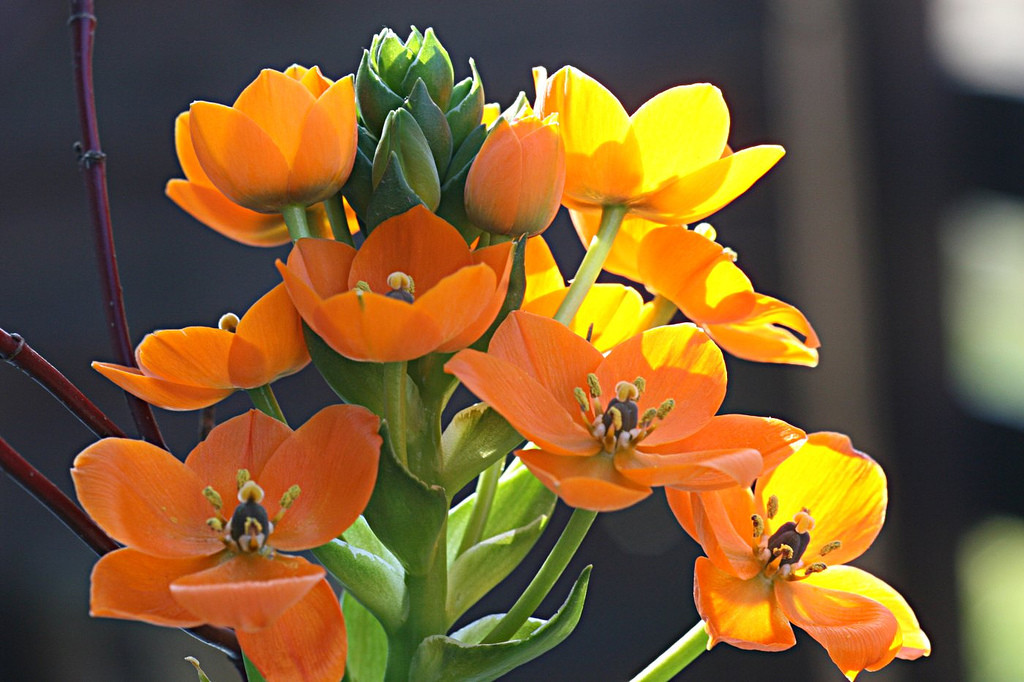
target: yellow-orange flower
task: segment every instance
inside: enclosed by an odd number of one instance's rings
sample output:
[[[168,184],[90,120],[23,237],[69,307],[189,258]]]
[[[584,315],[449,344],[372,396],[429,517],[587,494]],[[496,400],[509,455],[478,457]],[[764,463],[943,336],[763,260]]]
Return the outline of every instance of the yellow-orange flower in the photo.
[[[691,325],[662,326],[635,336],[613,348],[606,356],[560,322],[521,311],[512,312],[494,334],[487,353],[464,349],[444,366],[538,448],[519,450],[515,453],[542,482],[571,506],[606,512],[627,507],[650,495],[654,486],[671,486],[691,490],[708,490],[748,483],[769,463],[786,456],[804,436],[803,432],[777,420],[741,415],[714,416],[725,395],[726,377],[722,353],[702,332]]]
[[[511,120],[499,117],[473,162],[466,180],[465,193],[465,206],[468,217],[476,226],[491,233],[507,235],[538,234],[548,228],[559,209],[565,177],[565,155],[563,145],[557,131],[557,117],[549,116],[543,119],[535,115],[528,105]]]
[[[109,535],[126,546],[102,557],[92,571],[91,615],[136,620],[164,626],[191,627],[206,623],[235,628],[241,646],[269,681],[337,681],[344,673],[347,643],[341,608],[325,578],[325,570],[300,557],[282,554],[316,547],[338,536],[359,516],[373,492],[379,457],[378,417],[361,407],[335,404],[322,410],[296,431],[255,410],[221,424],[182,462],[166,451],[143,441],[108,437],[88,447],[75,460],[72,475],[81,505]]]
[[[882,526],[887,502],[886,481],[882,470],[871,458],[855,450],[846,435],[817,432],[794,454],[757,480],[755,489],[742,488],[696,493],[667,490],[670,506],[683,528],[702,545],[708,557],[696,560],[694,587],[696,604],[713,644],[722,641],[741,648],[771,651],[786,649],[796,643],[790,624],[797,625],[823,645],[842,673],[852,680],[862,670],[877,670],[895,658],[914,659],[930,653],[930,643],[908,604],[896,590],[867,572],[844,565],[868,549]]]
[[[538,98],[536,109],[541,116],[558,113],[559,128],[566,150],[566,179],[563,204],[575,210],[594,210],[606,205],[625,205],[631,213],[666,224],[694,222],[710,215],[743,193],[781,158],[785,151],[778,145],[760,145],[733,153],[728,145],[729,113],[720,91],[709,83],[673,87],[651,98],[631,116],[605,87],[574,67],[564,67],[548,78],[544,69],[535,69]]]
[[[358,251],[338,241],[314,239],[299,239],[286,264],[277,263],[289,293],[304,321],[337,352],[354,360],[378,362],[407,361],[436,351],[451,352],[468,346],[487,330],[501,307],[507,291],[512,257],[511,242],[471,251],[456,229],[420,204],[405,213],[388,219],[376,227]]]
[[[333,82],[322,76],[318,68],[294,67],[285,73],[266,68],[241,94],[231,106],[199,101],[190,106],[188,122],[196,157],[211,182],[235,203],[258,212],[279,213],[287,206],[309,206],[336,193],[346,181],[353,165],[356,148],[356,110],[352,76]]]
[[[750,280],[734,262],[735,254],[704,234],[679,227],[663,227],[648,233],[639,244],[637,256],[641,278],[648,289],[665,297],[679,308],[691,320],[698,324],[725,350],[738,357],[749,360],[812,366],[817,365],[819,340],[807,319],[797,308],[754,290]]]
[[[170,410],[195,410],[214,404],[238,389],[254,389],[302,369],[309,361],[302,330],[301,320],[282,285],[278,285],[258,300],[239,320],[226,315],[220,328],[194,326],[178,330],[161,330],[147,335],[134,352],[139,369],[95,361],[92,367],[125,390],[154,405]]]

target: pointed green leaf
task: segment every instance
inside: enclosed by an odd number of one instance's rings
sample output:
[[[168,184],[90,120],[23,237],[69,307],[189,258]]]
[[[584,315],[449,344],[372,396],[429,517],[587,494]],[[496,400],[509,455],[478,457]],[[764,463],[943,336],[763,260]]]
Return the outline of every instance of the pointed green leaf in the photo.
[[[454,492],[459,490],[486,468],[519,446],[525,440],[504,418],[484,403],[477,403],[457,413],[442,435],[442,455],[443,463],[442,484],[446,490]]]
[[[418,78],[412,90],[403,107],[412,114],[424,135],[432,153],[438,177],[443,177],[450,161],[453,149],[452,140],[452,133],[445,115],[431,98],[422,80]]]
[[[370,611],[365,608],[351,593],[344,593],[342,600],[342,608],[345,620],[348,647],[344,682],[383,682],[387,661],[388,645],[385,630]]]
[[[365,51],[356,74],[355,82],[356,102],[360,120],[367,129],[376,137],[380,136],[387,113],[402,106],[403,98],[394,92],[384,81],[375,70],[372,64],[373,59],[371,53]]]
[[[447,110],[454,83],[454,71],[448,54],[437,38],[432,28],[428,28],[422,35],[422,42],[413,62],[409,67],[402,82],[401,91],[404,95],[410,93],[416,80],[422,79],[432,99],[443,112]],[[410,49],[414,49],[412,37],[406,44]]]
[[[454,149],[459,147],[473,129],[481,124],[485,103],[485,95],[481,80],[474,61],[469,59],[472,76],[463,80],[454,88],[450,105],[446,115],[452,133]]]
[[[419,204],[427,205],[409,184],[406,179],[397,155],[392,154],[386,166],[380,182],[374,191],[367,207],[365,224],[368,232],[372,232],[375,227],[387,219],[405,212]]]
[[[242,653],[245,672],[246,672],[247,682],[267,682],[261,673],[252,661],[244,653]]]
[[[469,644],[448,636],[438,635],[426,638],[416,650],[409,677],[418,682],[440,682],[450,680],[462,682],[491,682],[519,666],[536,658],[563,641],[572,632],[579,620],[585,598],[591,567],[587,566],[581,574],[567,599],[552,618],[522,638],[494,644]]]
[[[355,361],[344,357],[333,350],[314,332],[304,324],[303,329],[307,346],[314,365],[326,382],[343,401],[347,403],[363,405],[378,415],[383,413],[382,399],[384,395],[382,365],[377,363]]]
[[[376,146],[376,142],[369,131],[361,125],[357,128],[359,142],[355,156],[353,167],[348,179],[342,189],[342,193],[352,207],[361,222],[365,223],[366,210],[373,192],[372,179],[372,157]]]

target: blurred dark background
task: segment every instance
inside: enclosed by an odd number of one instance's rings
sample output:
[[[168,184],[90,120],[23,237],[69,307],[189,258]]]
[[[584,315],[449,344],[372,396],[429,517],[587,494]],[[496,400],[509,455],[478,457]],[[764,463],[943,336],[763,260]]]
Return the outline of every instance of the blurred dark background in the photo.
[[[286,251],[243,248],[200,225],[162,196],[166,180],[181,175],[173,150],[172,119],[196,98],[229,103],[262,66],[319,65],[331,77],[351,73],[374,32],[433,26],[453,57],[457,80],[468,74],[467,58],[476,58],[489,100],[509,104],[520,89],[533,96],[530,67],[574,64],[606,84],[631,111],[656,92],[676,84],[709,80],[722,88],[732,111],[734,148],[778,141],[789,154],[756,188],[711,219],[759,289],[800,306],[824,341],[818,369],[760,366],[730,359],[729,410],[783,417],[809,430],[841,430],[884,465],[891,483],[888,522],[879,542],[859,563],[903,591],[935,645],[932,657],[863,677],[888,680],[1021,680],[1024,676],[1016,635],[1024,625],[1024,499],[1021,495],[1024,411],[1024,52],[1024,3],[1019,0],[688,0],[436,3],[225,1],[99,2],[95,78],[117,244],[134,343],[150,330],[213,323],[227,310],[241,311],[279,279],[271,263]],[[66,3],[2,0],[0,18],[0,328],[19,333],[127,429],[130,421],[120,392],[88,368],[92,359],[110,360],[83,186],[71,147],[78,138]],[[88,575],[96,557],[7,477],[0,478],[0,620],[0,678],[12,680],[195,680],[184,655],[196,655],[216,682],[238,679],[220,655],[177,631],[136,623],[88,618]],[[601,516],[543,612],[553,611],[584,564],[595,563],[584,619],[568,642],[507,678],[517,680],[627,680],[695,622],[691,571],[698,549],[675,525],[660,494],[627,511]],[[0,435],[68,491],[70,460],[92,440],[84,428],[15,368],[0,366]],[[690,667],[690,679],[842,680],[821,648],[802,634],[791,651],[767,655],[720,646]],[[293,423],[300,423],[333,396],[309,370],[274,387]],[[196,414],[158,413],[173,450],[183,457],[196,442]],[[544,555],[539,548],[524,567],[472,614],[505,610]],[[563,214],[548,233],[571,262],[583,253]],[[221,420],[248,408],[238,394],[217,408]],[[562,509],[541,544],[549,547],[566,517]]]

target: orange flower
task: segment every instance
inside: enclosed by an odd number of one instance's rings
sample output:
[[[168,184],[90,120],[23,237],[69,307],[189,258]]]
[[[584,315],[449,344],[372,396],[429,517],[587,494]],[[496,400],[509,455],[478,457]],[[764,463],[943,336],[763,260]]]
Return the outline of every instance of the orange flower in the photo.
[[[197,159],[211,182],[234,202],[254,211],[279,214],[285,206],[309,206],[335,194],[347,179],[354,162],[356,147],[356,111],[352,76],[333,82],[323,76],[317,67],[307,70],[296,66],[283,73],[267,68],[243,91],[231,107],[208,102],[195,102],[190,106],[188,123]]]
[[[606,205],[626,205],[631,213],[666,224],[695,222],[717,211],[745,191],[780,159],[785,151],[778,145],[759,145],[735,153],[728,147],[729,113],[720,91],[709,83],[672,87],[649,100],[630,117],[618,100],[602,85],[574,67],[564,67],[548,79],[543,68],[535,69],[538,115],[559,114],[559,131],[566,149],[566,180],[563,202],[569,209],[594,210]]]
[[[288,230],[281,215],[256,212],[235,203],[226,196],[214,185],[200,165],[192,143],[189,122],[189,112],[184,112],[178,116],[175,122],[175,145],[178,158],[186,179],[173,179],[168,182],[165,192],[177,205],[202,223],[231,239],[247,245],[269,247],[281,245],[290,242]],[[308,219],[310,226],[318,236],[328,237],[332,234],[322,205],[310,206]]]
[[[877,670],[895,658],[914,659],[930,653],[930,644],[908,604],[893,588],[867,572],[843,564],[856,558],[868,548],[882,527],[887,500],[885,475],[871,458],[853,449],[848,437],[833,433],[810,434],[806,445],[757,481],[754,491],[740,487],[707,493],[667,492],[670,506],[683,528],[702,545],[708,557],[696,560],[694,585],[695,601],[713,644],[723,641],[741,648],[771,651],[786,649],[796,643],[790,624],[796,624],[823,645],[842,673],[852,680],[862,670]]]
[[[735,253],[713,241],[713,228],[707,227],[709,232],[701,233],[678,227],[665,227],[649,232],[638,246],[637,258],[642,279],[649,290],[660,294],[672,302],[690,319],[702,327],[723,349],[740,358],[762,362],[772,362],[811,366],[817,365],[819,340],[805,316],[795,307],[766,295],[755,292],[750,281],[735,263]]]
[[[277,263],[294,304],[308,325],[339,353],[356,361],[393,362],[413,359],[435,351],[450,352],[464,348],[482,335],[497,315],[507,291],[512,256],[511,241],[471,252],[457,230],[420,204],[405,213],[388,219],[376,227],[358,251],[338,241],[311,239],[299,239],[286,264]]]
[[[360,406],[336,405],[323,409],[296,431],[255,410],[221,424],[181,462],[164,450],[143,441],[108,437],[88,447],[75,460],[72,474],[78,497],[86,511],[115,539],[127,546],[102,556],[92,572],[91,614],[177,627],[193,627],[205,623],[235,628],[242,648],[269,681],[339,680],[344,672],[346,649],[345,627],[339,604],[325,578],[325,570],[297,556],[278,554],[319,546],[339,535],[357,518],[372,495],[381,443],[378,418]]]
[[[652,308],[635,289],[616,283],[600,283],[592,286],[576,314],[568,325],[575,333],[589,340],[601,352],[607,351],[619,343],[650,326],[648,321]],[[550,249],[541,235],[527,240],[525,259],[526,287],[521,309],[545,317],[553,317],[568,291],[561,273]]]
[[[491,233],[507,235],[540,234],[551,224],[559,208],[565,177],[565,154],[554,115],[541,120],[527,104],[511,121],[503,117],[498,118],[472,164],[466,180],[465,206],[468,217],[476,226]]]
[[[654,486],[676,486],[690,490],[707,490],[749,483],[762,469],[765,458],[772,462],[786,455],[805,434],[781,421],[742,415],[714,416],[725,395],[726,377],[722,354],[704,334],[691,325],[661,326],[630,338],[605,355],[563,325],[551,319],[516,310],[495,332],[487,354],[464,349],[444,366],[538,448],[521,450],[515,453],[542,482],[570,505],[603,512],[624,508],[650,495]],[[613,395],[601,395],[601,388],[613,389]]]
[[[135,356],[139,369],[101,362],[92,363],[93,368],[122,388],[154,405],[170,410],[195,410],[217,403],[236,390],[257,388],[303,368],[310,360],[303,337],[301,321],[283,286],[278,285],[258,300],[240,320],[232,315],[224,315],[220,328],[190,327],[178,330],[161,330],[147,335],[136,349]]]

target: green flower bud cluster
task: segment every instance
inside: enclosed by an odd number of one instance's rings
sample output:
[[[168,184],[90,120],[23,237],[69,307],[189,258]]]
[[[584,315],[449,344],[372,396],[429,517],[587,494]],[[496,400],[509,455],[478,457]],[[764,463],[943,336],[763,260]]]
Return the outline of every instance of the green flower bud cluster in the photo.
[[[368,231],[379,223],[420,203],[463,230],[468,240],[473,237],[463,204],[463,193],[467,172],[487,133],[481,123],[484,110],[484,89],[474,63],[470,60],[471,76],[456,84],[451,59],[431,28],[422,33],[414,27],[406,41],[387,28],[373,38],[369,50],[365,50],[354,81],[359,119],[359,144],[353,171],[343,193]]]

